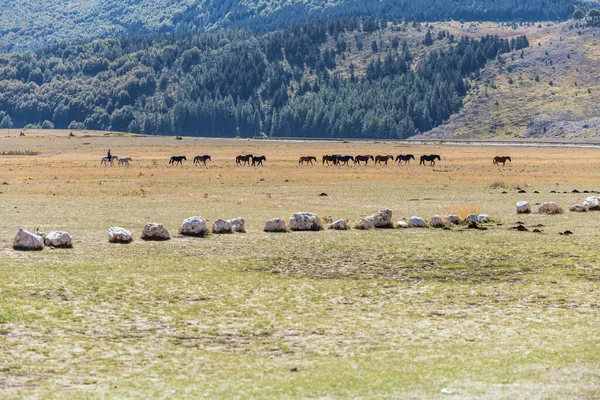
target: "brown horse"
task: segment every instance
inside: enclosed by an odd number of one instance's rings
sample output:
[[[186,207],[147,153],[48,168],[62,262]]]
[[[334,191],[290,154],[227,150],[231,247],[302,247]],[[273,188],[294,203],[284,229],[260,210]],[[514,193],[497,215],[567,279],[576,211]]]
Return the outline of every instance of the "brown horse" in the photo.
[[[383,163],[387,166],[389,160],[394,160],[394,156],[392,155],[379,155],[375,157],[375,162],[376,166],[377,164],[381,165]]]
[[[420,158],[420,164],[418,165],[425,165],[425,162],[430,162],[430,166],[434,166],[435,165],[435,161],[436,159],[440,161],[441,161],[441,157],[439,155],[435,155],[431,154],[433,155],[422,155]]]
[[[263,161],[266,161],[266,157],[263,155],[264,156],[254,157],[252,159],[252,164],[250,165],[254,166],[258,165],[263,166]]]
[[[415,160],[415,158],[413,154],[401,154],[396,157],[395,162],[399,162],[399,165],[401,165],[403,160],[406,163],[404,164],[409,164],[411,159],[414,160]]]
[[[304,156],[299,158],[299,164],[300,164],[304,165],[304,163],[308,164],[309,162],[312,166],[314,160],[316,163],[316,157],[312,156]]]
[[[341,157],[341,155],[324,155],[322,158],[322,164],[324,165],[327,163],[328,166],[333,165],[337,165],[339,161],[339,157]]]
[[[360,165],[362,161],[363,162],[367,165],[369,160],[374,160],[374,157],[371,155],[359,155],[355,157],[354,163]]]
[[[493,163],[495,165],[499,165],[501,162],[504,167],[507,160],[508,161],[512,162],[511,157],[507,156],[496,156],[495,158],[494,156]]]
[[[238,155],[236,158],[236,165],[245,165],[250,164],[253,158],[253,156],[252,154],[248,154],[246,155]]]
[[[208,161],[212,161],[210,155],[198,155],[194,157],[193,163],[194,165],[197,164],[203,163],[204,166],[208,165],[205,163]]]

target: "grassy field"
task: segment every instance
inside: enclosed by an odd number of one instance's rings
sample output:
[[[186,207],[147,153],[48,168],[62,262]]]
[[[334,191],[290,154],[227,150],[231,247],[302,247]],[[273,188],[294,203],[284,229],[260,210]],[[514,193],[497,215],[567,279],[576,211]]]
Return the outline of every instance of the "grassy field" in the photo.
[[[582,191],[600,191],[600,161],[597,148],[448,146],[399,143],[285,142],[147,137],[99,133],[39,131],[18,138],[15,131],[0,131],[0,150],[5,152],[0,159],[0,397],[5,398],[511,398],[596,398],[600,396],[600,330],[598,212],[515,215],[516,201],[556,201],[566,209],[589,196]],[[422,229],[263,234],[264,220],[305,210],[351,221],[389,207],[398,221],[416,215],[429,219],[433,214],[478,212],[490,214],[496,222],[487,231]],[[443,159],[434,167],[405,166],[371,167],[298,167],[297,157],[331,153],[362,154],[439,153]],[[35,231],[66,230],[74,236],[74,249],[28,253],[12,251],[12,240],[20,225]],[[184,219],[196,214],[211,220],[241,216],[246,219],[248,233],[185,239],[176,232]],[[145,222],[162,222],[174,237],[168,243],[144,242],[138,239]],[[131,245],[109,245],[106,230],[115,224],[131,230],[137,238]],[[234,156],[247,152],[267,156],[264,168],[235,167]],[[133,157],[132,167],[102,167],[98,163],[108,148],[121,157]],[[197,154],[212,154],[213,162],[207,167],[192,167],[191,158]],[[514,161],[504,168],[491,165],[494,155],[510,155]],[[189,161],[182,167],[168,167],[170,155],[186,155]],[[510,229],[521,221],[531,232]],[[557,235],[569,228],[571,236]]]

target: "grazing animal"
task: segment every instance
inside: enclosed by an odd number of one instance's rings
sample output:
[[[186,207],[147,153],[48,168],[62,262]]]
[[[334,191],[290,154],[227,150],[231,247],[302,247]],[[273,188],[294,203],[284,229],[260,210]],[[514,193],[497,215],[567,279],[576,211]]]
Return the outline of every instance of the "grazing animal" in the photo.
[[[305,165],[304,164],[304,163],[308,164],[309,162],[312,166],[313,165],[313,161],[317,161],[316,157],[312,156],[304,156],[299,158],[299,164]]]
[[[123,157],[125,158],[120,158],[118,161],[118,166],[125,165],[129,166],[132,159],[131,157]],[[113,157],[114,159],[114,156]]]
[[[494,156],[493,163],[495,165],[499,165],[501,162],[504,167],[507,160],[508,161],[512,162],[511,157],[507,156],[496,156],[495,158]]]
[[[186,156],[172,156],[170,159],[169,164],[175,165],[179,163],[182,167],[183,165],[182,161],[187,160]]]
[[[264,156],[254,157],[252,159],[252,166],[260,165],[261,166],[263,165],[263,161],[266,161],[266,157],[263,155]]]
[[[409,164],[411,159],[414,160],[415,160],[415,158],[413,154],[404,154],[406,155],[401,154],[396,157],[395,162],[399,162],[401,165],[403,160],[406,163],[404,164]]]
[[[106,166],[109,162],[111,166],[114,165],[114,161],[118,161],[119,159],[119,157],[115,155],[112,155],[110,159],[109,158],[108,156],[105,156],[101,158],[101,165],[103,164]]]
[[[355,157],[354,162],[356,164],[358,163],[360,166],[363,161],[367,166],[368,164],[369,159],[374,161],[374,157],[371,155],[359,155]]]
[[[349,166],[349,161],[354,161],[354,157],[349,155],[344,155],[346,156],[341,156],[337,157],[337,165],[344,165]]]
[[[438,155],[422,155],[420,158],[420,165],[425,165],[425,161],[430,162],[430,165],[433,166],[435,165],[435,161],[436,159],[441,161],[441,157]]]
[[[341,157],[341,155],[324,155],[322,158],[322,163],[324,166],[326,162],[328,166],[331,165],[337,165],[339,161],[339,157]]]
[[[252,154],[249,154],[245,155],[238,155],[236,158],[236,165],[244,165],[248,164],[252,161],[253,157],[253,155]]]
[[[377,164],[381,165],[383,162],[386,166],[388,164],[388,160],[394,160],[394,156],[392,155],[379,155],[375,157],[375,162],[376,166]]]
[[[203,163],[204,166],[206,166],[206,162],[208,161],[212,161],[210,155],[198,155],[194,157],[193,163],[194,165],[197,164]]]

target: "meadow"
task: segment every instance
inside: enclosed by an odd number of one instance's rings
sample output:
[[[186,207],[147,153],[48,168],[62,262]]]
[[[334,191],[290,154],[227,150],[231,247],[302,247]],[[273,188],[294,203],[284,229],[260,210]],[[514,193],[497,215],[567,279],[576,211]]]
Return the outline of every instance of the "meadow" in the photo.
[[[98,132],[27,131],[25,138],[3,129],[0,134],[0,398],[495,398],[596,398],[600,396],[600,324],[598,226],[600,212],[515,215],[516,201],[556,201],[566,210],[600,188],[600,161],[597,147],[495,146],[394,142],[318,142],[154,137]],[[307,211],[353,223],[384,208],[392,209],[395,222],[416,215],[427,219],[436,214],[481,212],[495,219],[484,231],[455,227],[451,229],[403,229],[303,232],[268,234],[261,231],[265,220]],[[442,159],[434,167],[411,165],[325,167],[320,164],[321,154],[440,154]],[[45,249],[41,252],[14,252],[11,242],[19,226],[34,231],[66,230],[74,236],[74,249]],[[181,237],[177,232],[183,220],[196,214],[208,219],[245,217],[247,233],[196,238]],[[146,222],[164,223],[173,238],[168,242],[144,242],[138,238]],[[116,225],[131,230],[137,239],[129,245],[108,244],[107,229]],[[246,153],[266,155],[265,167],[235,167],[235,156]],[[133,157],[131,167],[102,167],[99,161],[109,148],[119,157]],[[192,158],[199,153],[213,155],[207,167],[192,166]],[[299,156],[316,155],[320,162],[313,166],[298,166]],[[513,161],[504,167],[492,166],[494,155],[510,155]],[[167,165],[171,155],[187,155],[183,168]],[[511,229],[519,222],[529,228],[528,233]],[[571,229],[573,236],[557,234]]]

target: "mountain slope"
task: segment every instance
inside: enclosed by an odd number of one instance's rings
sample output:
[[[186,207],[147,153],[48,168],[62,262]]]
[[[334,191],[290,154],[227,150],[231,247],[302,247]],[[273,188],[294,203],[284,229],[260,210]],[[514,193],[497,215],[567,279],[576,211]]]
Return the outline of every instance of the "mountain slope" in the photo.
[[[47,47],[59,43],[136,34],[153,33],[202,31],[225,27],[250,29],[255,32],[265,32],[285,27],[291,23],[317,19],[329,19],[343,17],[369,16],[394,20],[442,21],[450,19],[471,21],[482,20],[508,21],[517,20],[551,20],[568,18],[574,10],[573,0],[419,0],[286,0],[76,0],[62,1],[40,0],[0,0],[0,52],[10,52]]]

